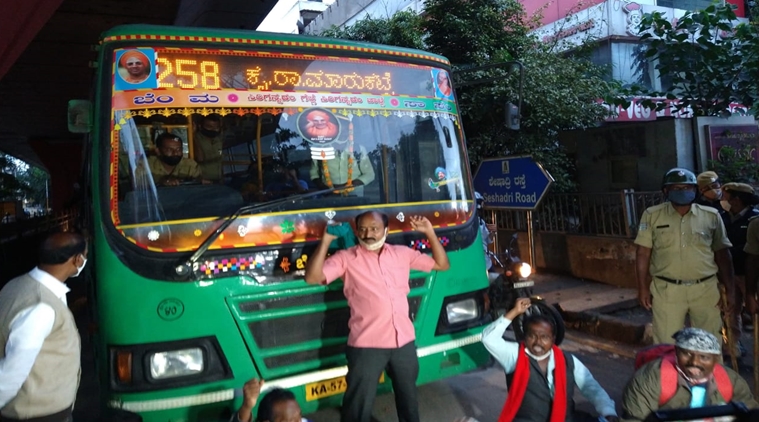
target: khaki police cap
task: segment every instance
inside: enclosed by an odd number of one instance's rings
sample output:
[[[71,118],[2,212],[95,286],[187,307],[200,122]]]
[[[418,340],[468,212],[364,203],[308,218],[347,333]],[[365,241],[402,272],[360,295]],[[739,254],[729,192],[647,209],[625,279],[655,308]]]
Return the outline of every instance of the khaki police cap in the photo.
[[[697,176],[697,181],[699,188],[707,187],[713,183],[717,182],[719,178],[715,172],[711,171],[707,171],[702,173]]]
[[[744,183],[738,183],[733,182],[723,185],[722,188],[723,190],[729,192],[742,192],[754,195],[755,191],[752,186]]]

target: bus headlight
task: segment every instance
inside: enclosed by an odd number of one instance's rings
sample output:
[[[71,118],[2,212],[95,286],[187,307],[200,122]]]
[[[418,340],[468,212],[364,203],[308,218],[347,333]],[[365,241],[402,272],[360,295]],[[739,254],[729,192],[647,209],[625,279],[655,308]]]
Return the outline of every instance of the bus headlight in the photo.
[[[192,375],[201,373],[204,368],[204,362],[203,351],[199,348],[189,348],[185,349],[155,353],[150,356],[150,374],[153,379],[164,379]]]
[[[479,309],[477,303],[473,298],[463,300],[449,303],[446,307],[447,318],[449,324],[453,324],[475,319],[479,317]]]
[[[520,267],[519,268],[520,277],[523,278],[527,278],[531,275],[532,271],[530,264],[526,263],[521,263]]]

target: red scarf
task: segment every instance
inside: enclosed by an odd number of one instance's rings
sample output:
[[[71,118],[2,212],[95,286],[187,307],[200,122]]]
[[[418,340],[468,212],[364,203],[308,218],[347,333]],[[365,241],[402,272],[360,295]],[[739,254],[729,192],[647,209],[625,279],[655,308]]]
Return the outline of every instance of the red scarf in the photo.
[[[507,398],[500,416],[497,422],[512,422],[520,407],[526,391],[530,374],[529,361],[525,349],[524,344],[521,344],[519,350],[514,374]],[[554,378],[554,392],[551,410],[550,422],[564,422],[566,418],[567,406],[566,364],[564,354],[555,344],[552,348],[555,363]]]

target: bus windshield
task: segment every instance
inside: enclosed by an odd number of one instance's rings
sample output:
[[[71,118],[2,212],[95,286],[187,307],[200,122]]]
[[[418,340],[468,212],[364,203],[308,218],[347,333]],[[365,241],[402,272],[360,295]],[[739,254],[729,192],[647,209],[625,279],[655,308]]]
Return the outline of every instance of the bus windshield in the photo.
[[[193,250],[220,224],[218,220],[243,206],[261,204],[310,192],[327,191],[301,200],[279,201],[277,208],[239,218],[217,242],[218,247],[260,246],[317,239],[328,220],[351,220],[358,210],[384,208],[393,212],[392,230],[403,230],[404,213],[425,214],[438,228],[464,223],[471,215],[471,195],[460,124],[446,69],[398,62],[249,51],[134,47],[113,50],[113,72],[110,183],[110,216],[117,229],[130,241],[153,251]]]

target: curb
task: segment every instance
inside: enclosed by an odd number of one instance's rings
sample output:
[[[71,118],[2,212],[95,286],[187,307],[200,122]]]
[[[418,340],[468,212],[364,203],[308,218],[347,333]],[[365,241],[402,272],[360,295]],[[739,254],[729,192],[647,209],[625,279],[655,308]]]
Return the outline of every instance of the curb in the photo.
[[[574,330],[604,339],[626,344],[632,346],[644,346],[651,343],[650,334],[650,330],[647,330],[647,324],[634,323],[618,317],[603,314],[596,310],[580,312],[571,312],[562,309],[560,305],[556,305],[568,329]]]

